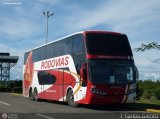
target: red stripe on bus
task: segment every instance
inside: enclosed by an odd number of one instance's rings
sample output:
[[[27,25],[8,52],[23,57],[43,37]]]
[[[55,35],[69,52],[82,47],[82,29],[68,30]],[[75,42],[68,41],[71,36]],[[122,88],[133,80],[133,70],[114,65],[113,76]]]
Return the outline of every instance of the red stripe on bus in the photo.
[[[97,55],[87,54],[86,58],[87,56],[87,59],[92,59],[96,58],[103,59],[103,58],[108,59],[133,59],[129,56],[116,56],[102,55]]]

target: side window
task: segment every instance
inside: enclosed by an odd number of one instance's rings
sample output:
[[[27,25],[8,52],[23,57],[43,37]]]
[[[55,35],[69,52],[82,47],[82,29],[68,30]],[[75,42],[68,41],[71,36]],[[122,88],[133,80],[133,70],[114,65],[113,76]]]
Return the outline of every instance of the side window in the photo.
[[[40,49],[39,56],[41,56],[41,60],[47,59],[46,58],[46,46],[45,46],[41,48]]]
[[[24,64],[26,64],[27,59],[30,52],[26,52],[28,53],[25,53],[24,58]]]
[[[37,75],[38,77],[38,81],[40,85],[50,85],[55,83],[56,82],[56,78],[53,74],[52,76],[51,74],[44,71],[39,71]]]
[[[46,53],[46,58],[44,59],[47,59],[53,57],[54,57],[54,52],[53,54],[54,50],[54,45],[50,44],[46,47],[46,51],[45,55]]]
[[[46,54],[45,56],[46,52],[45,47],[43,47],[33,50],[33,62],[40,61],[40,60],[44,60],[46,56]]]
[[[58,47],[56,47],[57,51],[56,54],[57,52],[57,56],[61,56],[62,54],[62,48],[63,50],[62,45],[62,41],[58,41],[60,42],[57,42],[56,46]]]
[[[71,54],[72,52],[72,42],[71,38],[69,38],[65,40],[62,47],[63,47],[63,54],[66,55],[67,54]]]
[[[80,68],[82,64],[83,60],[84,62],[84,56],[83,58],[84,52],[83,53],[84,50],[83,43],[84,45],[83,40],[83,36],[79,34],[73,37],[73,39],[72,46],[73,44],[72,52],[72,56],[74,60],[75,66],[78,74],[80,74]]]
[[[73,53],[82,51],[82,37],[77,36],[73,37],[74,41],[73,39]]]
[[[37,50],[34,50],[32,55],[34,56],[32,56],[33,62],[37,61],[38,57],[37,56]]]

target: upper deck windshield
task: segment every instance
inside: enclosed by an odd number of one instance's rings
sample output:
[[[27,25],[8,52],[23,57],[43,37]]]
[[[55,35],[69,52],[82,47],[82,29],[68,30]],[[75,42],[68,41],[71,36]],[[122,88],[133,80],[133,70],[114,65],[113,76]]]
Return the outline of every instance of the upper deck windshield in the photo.
[[[118,84],[134,83],[136,79],[135,70],[134,61],[130,59],[130,60],[126,58],[127,59],[106,59],[100,58],[102,59],[95,58],[93,59],[88,59],[88,64],[89,74],[91,82],[96,83]],[[87,53],[93,55],[100,55],[113,56],[117,56],[124,57],[122,56],[128,57],[128,56],[132,57],[133,56],[129,42],[126,35],[122,34],[114,33],[100,32],[98,33],[87,33],[86,38],[86,43]]]
[[[126,56],[132,56],[132,52],[126,35],[118,34],[113,34],[97,33],[88,33],[86,36],[86,42],[87,52],[88,54],[101,55],[109,55]]]

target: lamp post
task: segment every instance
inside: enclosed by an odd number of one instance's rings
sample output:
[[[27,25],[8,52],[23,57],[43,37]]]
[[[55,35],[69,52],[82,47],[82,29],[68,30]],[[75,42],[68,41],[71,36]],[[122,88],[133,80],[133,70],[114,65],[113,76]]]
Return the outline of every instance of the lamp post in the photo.
[[[54,15],[54,11],[53,13],[48,12],[50,11],[44,12],[45,11],[41,12],[44,14],[42,15],[45,15],[47,19],[46,32],[46,45],[48,41],[48,21],[49,17]]]

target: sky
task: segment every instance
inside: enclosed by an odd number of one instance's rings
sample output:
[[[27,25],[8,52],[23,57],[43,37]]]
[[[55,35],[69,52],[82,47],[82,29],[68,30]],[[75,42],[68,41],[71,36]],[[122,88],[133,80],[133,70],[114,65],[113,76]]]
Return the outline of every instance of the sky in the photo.
[[[45,44],[46,26],[46,17],[42,13],[42,11],[47,11],[54,12],[53,16],[49,17],[49,22],[48,43],[62,37],[79,31],[88,30],[99,30],[112,31],[116,32],[125,33],[128,37],[130,43],[133,50],[138,47],[143,43],[158,42],[160,45],[160,0],[0,0],[0,52],[10,52],[14,56],[20,56],[18,63],[11,69],[11,80],[22,79],[22,74],[23,60],[24,53],[29,50],[39,46]],[[144,80],[151,79],[155,81],[160,79],[160,50],[150,50],[152,51],[141,52],[137,52],[133,51],[136,66],[138,67],[140,78]]]

